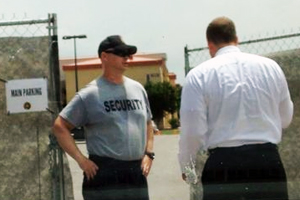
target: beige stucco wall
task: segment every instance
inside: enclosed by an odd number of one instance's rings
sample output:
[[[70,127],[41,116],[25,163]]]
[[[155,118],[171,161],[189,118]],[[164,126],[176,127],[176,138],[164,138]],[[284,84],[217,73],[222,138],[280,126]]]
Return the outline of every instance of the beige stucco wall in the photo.
[[[98,69],[79,70],[78,71],[78,88],[80,89],[82,88],[94,79],[101,75],[102,74],[102,70],[100,68]],[[66,92],[66,98],[67,102],[69,102],[75,94],[76,90],[75,83],[75,72],[72,70],[67,70],[69,71],[64,71],[65,76]]]

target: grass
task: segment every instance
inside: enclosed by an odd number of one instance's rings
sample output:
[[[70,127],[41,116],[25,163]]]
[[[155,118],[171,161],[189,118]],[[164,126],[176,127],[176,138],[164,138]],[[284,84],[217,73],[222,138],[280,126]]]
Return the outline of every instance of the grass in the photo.
[[[172,135],[179,134],[179,130],[177,129],[164,129],[166,130],[161,130],[161,135]]]

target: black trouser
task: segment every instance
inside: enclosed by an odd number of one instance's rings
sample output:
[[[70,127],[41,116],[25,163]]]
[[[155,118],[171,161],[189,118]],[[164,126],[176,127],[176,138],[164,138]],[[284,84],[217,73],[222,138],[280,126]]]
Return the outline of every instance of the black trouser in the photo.
[[[269,143],[264,144],[248,145],[237,147],[221,148],[217,148],[209,151],[210,155],[205,165],[202,173],[203,195],[203,200],[282,200],[288,200],[287,183],[285,171],[276,145]]]
[[[141,160],[133,161],[123,161],[105,157],[101,157],[93,155],[90,155],[90,159],[97,164],[99,168],[95,177],[88,181],[86,175],[84,175],[83,186],[82,193],[85,200],[149,200],[147,181],[146,177],[142,174],[141,165]]]

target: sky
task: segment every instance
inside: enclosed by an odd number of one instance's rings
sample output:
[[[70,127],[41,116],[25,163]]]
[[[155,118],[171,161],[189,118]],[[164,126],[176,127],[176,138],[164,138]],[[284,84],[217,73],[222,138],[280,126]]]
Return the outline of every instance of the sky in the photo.
[[[221,16],[226,16],[230,18],[235,22],[239,40],[242,41],[253,39],[257,39],[265,35],[272,36],[278,34],[287,33],[292,30],[300,32],[300,0],[0,0],[0,21],[7,21],[11,19],[46,19],[49,13],[56,13],[58,22],[59,52],[60,58],[74,58],[74,48],[72,40],[61,40],[64,35],[78,35],[85,34],[88,38],[76,40],[77,57],[86,57],[97,56],[97,50],[100,42],[106,37],[110,35],[121,35],[123,39],[127,44],[136,45],[138,49],[138,53],[166,53],[167,57],[167,69],[177,75],[177,83],[184,84],[184,47],[188,46],[189,49],[202,47],[206,47],[205,33],[207,25],[215,18]]]

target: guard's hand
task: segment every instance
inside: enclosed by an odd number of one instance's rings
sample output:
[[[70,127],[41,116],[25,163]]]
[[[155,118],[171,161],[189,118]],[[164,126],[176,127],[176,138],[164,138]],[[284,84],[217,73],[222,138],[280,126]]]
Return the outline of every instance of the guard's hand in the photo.
[[[144,155],[141,166],[142,170],[144,176],[147,177],[150,172],[152,165],[153,160],[146,155]]]
[[[83,170],[86,175],[88,180],[92,179],[96,174],[98,169],[98,167],[94,162],[89,159],[85,157],[83,157],[78,163],[81,169]]]

